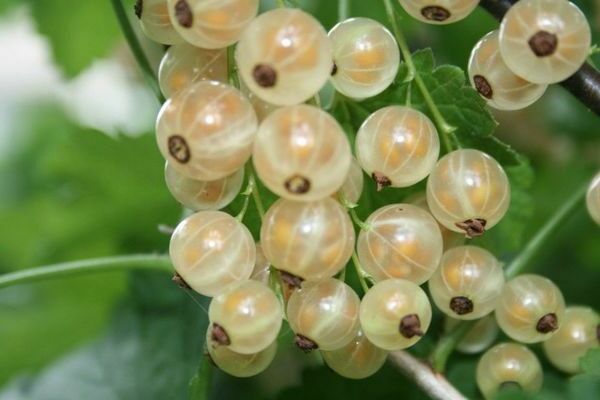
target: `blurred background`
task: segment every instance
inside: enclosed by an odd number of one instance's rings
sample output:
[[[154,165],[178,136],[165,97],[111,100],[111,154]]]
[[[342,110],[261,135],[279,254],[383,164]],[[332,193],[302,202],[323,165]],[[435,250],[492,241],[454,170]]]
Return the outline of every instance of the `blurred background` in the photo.
[[[157,230],[159,225],[175,226],[181,215],[180,206],[170,197],[163,180],[163,161],[155,145],[153,126],[159,105],[146,87],[120,31],[109,1],[35,0],[0,0],[0,249],[0,273],[64,261],[132,253],[165,253],[169,238]],[[188,384],[200,357],[206,324],[204,310],[170,283],[168,275],[152,273],[129,274],[114,272],[57,280],[0,290],[0,400],[37,399],[185,399]],[[574,189],[600,169],[600,117],[590,113],[559,86],[550,88],[541,101],[521,112],[494,113],[500,124],[496,135],[529,158],[534,172],[526,184],[528,196],[516,206],[524,228],[484,243],[505,261],[510,259]],[[342,399],[424,398],[420,391],[388,365],[373,377],[361,382],[346,381],[322,366],[316,356],[304,356],[291,347],[291,335],[284,333],[277,361],[263,376],[242,380],[215,373],[212,397],[216,399]],[[535,263],[535,271],[554,279],[570,304],[586,304],[600,310],[600,229],[591,222],[583,207],[562,229]],[[498,23],[481,9],[460,23],[441,27],[417,23],[404,14],[401,23],[413,50],[431,46],[439,64],[450,63],[465,68],[471,48],[484,34],[496,28]],[[448,376],[468,396],[477,396],[473,375],[478,357],[456,356],[450,360]],[[319,18],[328,30],[337,22],[337,6],[334,0],[298,0],[299,5]],[[547,366],[543,398],[564,399],[569,392],[567,377]],[[382,4],[378,1],[352,0],[349,15],[371,17],[386,23]],[[600,20],[600,4],[588,0],[577,2],[588,16],[597,43]],[[414,351],[425,355],[441,331],[433,329]],[[146,41],[142,42],[155,67],[165,49]],[[273,6],[271,1],[263,1],[264,10]],[[124,0],[132,12],[133,0]]]

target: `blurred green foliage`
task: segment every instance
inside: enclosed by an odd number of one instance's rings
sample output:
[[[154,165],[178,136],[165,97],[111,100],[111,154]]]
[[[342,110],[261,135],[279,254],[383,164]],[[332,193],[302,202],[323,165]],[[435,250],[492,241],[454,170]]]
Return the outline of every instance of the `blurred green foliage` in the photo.
[[[0,381],[4,386],[0,399],[185,399],[189,380],[197,369],[206,324],[203,299],[196,299],[200,306],[170,284],[166,275],[110,273],[0,290]],[[159,224],[175,225],[182,211],[165,189],[162,174],[163,164],[151,133],[134,139],[120,136],[116,139],[77,125],[54,104],[34,104],[24,111],[11,137],[9,150],[0,162],[0,272],[73,259],[139,252],[165,252],[169,239],[156,229]],[[494,146],[505,155],[515,194],[508,220],[480,242],[508,262],[570,193],[598,169],[600,159],[599,120],[560,88],[550,90],[541,102],[521,113],[494,113],[500,124],[494,134],[529,159],[533,172],[521,156],[512,155],[497,142],[470,142],[476,146]],[[389,366],[367,380],[356,382],[337,377],[313,356],[305,357],[291,347],[289,329],[282,335],[277,362],[259,378],[235,379],[216,371],[212,382],[211,399],[350,399],[425,398],[418,389]],[[96,60],[111,54],[122,41],[108,1],[36,0],[0,0],[0,16],[19,6],[29,7],[38,29],[50,42],[56,63],[66,76],[75,76]],[[561,287],[569,304],[588,304],[600,310],[600,299],[596,294],[600,280],[600,232],[582,208],[551,241],[535,263],[534,270],[553,279]],[[439,64],[450,63],[464,69],[473,44],[498,24],[481,9],[464,21],[450,26],[423,25],[402,14],[401,24],[414,50],[430,46]],[[547,370],[541,399],[592,399],[600,397],[600,352],[594,351],[583,359],[584,373],[571,379],[548,366],[538,346],[533,346]],[[471,399],[478,396],[473,377],[478,356],[453,355],[448,366],[448,378]],[[298,0],[302,7],[316,15],[328,29],[338,21],[336,1]],[[380,1],[351,0],[350,16],[367,16],[387,23]],[[358,211],[365,217],[366,210],[384,201],[398,201],[408,193],[388,191],[378,198],[370,185]],[[428,335],[413,351],[424,357],[442,331],[438,314]],[[597,37],[598,11],[591,0],[580,3],[591,21]],[[257,237],[259,219],[251,206],[246,222]],[[485,136],[494,128],[484,120],[472,137]],[[402,103],[402,86],[388,99]],[[275,198],[260,187],[268,205]],[[501,398],[524,398],[513,393],[504,393]],[[229,209],[233,212],[241,206],[239,198]],[[453,79],[460,79],[460,72],[452,68]],[[264,1],[263,8],[272,7],[272,2]]]

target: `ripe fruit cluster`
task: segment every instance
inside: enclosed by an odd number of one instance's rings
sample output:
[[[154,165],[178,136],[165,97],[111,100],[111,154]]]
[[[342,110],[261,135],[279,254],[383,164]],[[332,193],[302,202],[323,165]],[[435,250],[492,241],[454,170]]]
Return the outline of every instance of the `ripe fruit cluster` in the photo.
[[[500,262],[489,252],[473,245],[461,245],[464,239],[481,235],[500,221],[509,207],[511,186],[501,165],[489,155],[475,149],[460,149],[441,156],[437,128],[426,115],[414,109],[397,105],[380,108],[366,119],[356,134],[354,159],[348,137],[337,121],[320,107],[302,104],[315,96],[328,80],[343,95],[357,99],[375,96],[391,84],[399,68],[400,57],[395,39],[382,24],[362,17],[341,21],[328,34],[316,19],[299,9],[280,8],[257,15],[257,0],[139,0],[136,8],[144,30],[153,40],[174,45],[165,53],[158,78],[167,98],[155,123],[158,146],[166,161],[165,176],[169,190],[178,201],[195,212],[180,223],[171,237],[170,254],[180,284],[212,299],[209,309],[210,324],[206,337],[208,352],[218,367],[233,375],[243,377],[259,374],[273,361],[283,318],[295,333],[295,344],[304,351],[320,350],[326,364],[342,376],[356,379],[370,376],[383,365],[388,352],[412,347],[429,330],[433,308],[421,285],[427,282],[434,305],[451,319],[480,320],[458,346],[465,352],[481,352],[493,342],[498,328],[491,316],[494,310],[499,327],[510,337],[525,344],[549,340],[557,331],[566,339],[545,346],[551,360],[564,370],[574,370],[572,358],[598,343],[591,331],[598,318],[592,313],[569,312],[557,287],[545,278],[528,274],[506,281]],[[486,397],[505,382],[517,382],[526,390],[538,389],[542,378],[536,357],[521,345],[509,344],[492,347],[481,360],[477,379]],[[243,212],[236,218],[222,211],[239,194],[244,180],[244,166],[251,162],[263,185],[280,197],[264,215],[258,245],[242,222]],[[426,193],[374,210],[356,234],[348,211],[360,200],[365,172],[379,187],[408,187],[427,178]],[[409,13],[434,22],[451,22],[466,16],[477,4],[470,0],[400,1]],[[351,258],[360,276],[372,282],[362,299],[339,277]],[[541,91],[534,85],[525,86],[517,101],[530,101]],[[486,42],[479,47],[490,54],[483,59],[503,61]],[[504,71],[493,75],[518,86],[517,79]],[[567,330],[587,332],[586,340],[572,340]],[[248,168],[248,191],[255,190],[252,168]],[[494,67],[476,60],[471,63],[484,71]],[[597,205],[597,185],[590,192],[591,202]],[[494,33],[485,40],[497,47],[498,38]],[[225,47],[236,44],[234,61]],[[522,373],[509,369],[511,364],[522,365]],[[563,352],[571,352],[571,359],[559,356]]]

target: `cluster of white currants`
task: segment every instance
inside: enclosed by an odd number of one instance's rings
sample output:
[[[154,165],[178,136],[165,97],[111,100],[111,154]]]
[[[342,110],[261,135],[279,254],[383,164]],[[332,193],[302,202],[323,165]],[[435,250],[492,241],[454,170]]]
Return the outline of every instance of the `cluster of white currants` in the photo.
[[[295,345],[306,351],[319,349],[327,365],[343,376],[362,379],[379,370],[389,352],[412,347],[428,330],[433,312],[427,294],[418,286],[428,281],[433,302],[450,318],[469,320],[484,318],[481,326],[489,332],[490,315],[495,309],[498,325],[513,339],[532,344],[550,338],[566,317],[561,292],[547,279],[527,274],[506,283],[501,265],[493,255],[477,246],[459,246],[458,233],[474,238],[498,223],[507,211],[511,196],[508,178],[498,162],[479,150],[463,149],[451,152],[439,159],[440,147],[437,129],[425,114],[407,107],[391,106],[378,110],[366,119],[356,135],[354,160],[348,138],[336,120],[321,108],[302,103],[316,96],[328,79],[341,94],[357,99],[375,96],[392,83],[401,60],[395,38],[380,23],[360,17],[341,22],[328,33],[311,15],[297,9],[280,8],[258,15],[258,0],[139,0],[135,9],[149,38],[171,45],[160,66],[159,81],[167,100],[159,113],[156,128],[158,147],[167,161],[165,172],[167,184],[175,199],[196,212],[181,222],[172,235],[169,252],[181,284],[211,298],[206,346],[215,364],[235,376],[250,376],[261,372],[273,361],[283,318],[295,333]],[[258,245],[240,219],[220,211],[238,195],[244,182],[244,167],[250,158],[262,183],[280,197],[265,214]],[[375,210],[361,226],[357,239],[347,208],[358,202],[363,188],[363,170],[381,187],[408,187],[428,177],[426,194]],[[338,277],[355,253],[355,267],[374,283],[362,299]],[[423,16],[437,21],[454,19],[473,8],[465,3],[455,15],[444,17],[441,5],[422,11]],[[226,47],[236,43],[235,68]],[[482,351],[466,338],[465,351]],[[276,293],[274,281],[286,283],[284,293]]]

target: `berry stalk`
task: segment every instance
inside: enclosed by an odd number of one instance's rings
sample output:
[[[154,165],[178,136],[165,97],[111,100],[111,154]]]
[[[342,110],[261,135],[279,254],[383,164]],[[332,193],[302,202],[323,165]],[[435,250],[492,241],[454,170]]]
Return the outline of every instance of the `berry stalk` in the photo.
[[[475,321],[466,321],[457,324],[455,328],[445,335],[440,339],[431,353],[429,360],[432,367],[437,372],[442,373],[445,369],[446,364],[449,357],[452,353],[456,346],[464,337],[474,325]]]

